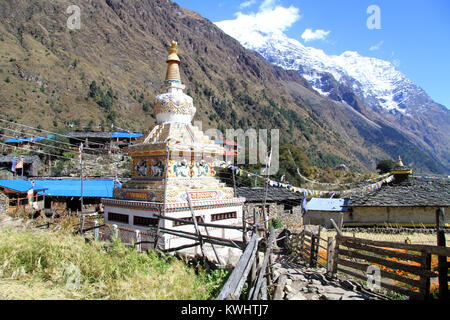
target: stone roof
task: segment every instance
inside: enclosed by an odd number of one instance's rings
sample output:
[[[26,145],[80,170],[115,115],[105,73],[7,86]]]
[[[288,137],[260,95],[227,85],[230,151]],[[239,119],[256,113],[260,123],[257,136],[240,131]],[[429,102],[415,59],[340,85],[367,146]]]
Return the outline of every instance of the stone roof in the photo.
[[[12,163],[15,158],[16,162],[16,163],[20,161],[21,157],[25,164],[34,163],[40,163],[41,161],[39,157],[40,156],[34,155],[8,155],[4,156],[0,156],[0,163]]]
[[[406,207],[410,206],[417,207],[446,207],[450,206],[450,180],[446,179],[434,180],[418,178],[412,178],[399,183],[392,182],[388,184],[384,184],[381,189],[361,195],[355,195],[351,197],[349,207]]]
[[[298,203],[298,205],[301,205],[302,195],[290,191],[283,188],[277,188],[269,187],[267,194],[267,201],[268,203],[288,201],[292,203]],[[264,202],[266,194],[266,188],[258,187],[259,188],[243,187],[237,187],[236,190],[236,197],[245,197],[247,202],[255,202],[260,203]]]
[[[91,138],[111,139],[112,139],[113,135],[113,132],[70,132],[66,135],[70,138],[80,139]]]

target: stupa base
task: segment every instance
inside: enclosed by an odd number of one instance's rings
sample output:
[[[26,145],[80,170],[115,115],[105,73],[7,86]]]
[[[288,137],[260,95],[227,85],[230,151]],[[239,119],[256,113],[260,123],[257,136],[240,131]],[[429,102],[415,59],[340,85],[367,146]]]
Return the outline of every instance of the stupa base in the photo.
[[[145,232],[149,231],[154,232],[158,227],[170,230],[187,232],[195,234],[195,227],[191,224],[184,224],[179,222],[166,219],[159,219],[156,215],[164,215],[169,218],[182,219],[188,221],[192,221],[192,214],[188,202],[170,203],[166,204],[166,210],[163,210],[165,204],[156,202],[133,201],[114,199],[103,199],[105,218],[105,224],[110,225],[114,225],[131,230],[139,230]],[[199,223],[205,223],[236,226],[242,226],[242,214],[244,199],[240,198],[208,201],[193,201],[192,204],[196,218]],[[159,244],[159,248],[163,250],[173,249],[195,243],[195,240],[167,233],[161,232],[161,238]],[[238,230],[208,227],[208,232],[210,236],[228,240],[242,241],[242,232]],[[202,234],[206,236],[206,231],[204,227],[199,227]]]

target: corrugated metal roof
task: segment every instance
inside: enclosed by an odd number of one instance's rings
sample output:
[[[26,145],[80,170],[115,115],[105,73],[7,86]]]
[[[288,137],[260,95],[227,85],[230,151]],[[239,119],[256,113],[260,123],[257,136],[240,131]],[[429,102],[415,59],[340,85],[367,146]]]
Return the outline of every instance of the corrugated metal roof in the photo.
[[[112,138],[138,138],[143,136],[143,134],[141,133],[137,133],[119,132],[113,132]]]
[[[312,198],[307,204],[308,211],[334,211],[341,212],[348,211],[347,204],[348,206],[349,199],[332,199],[316,198]]]
[[[64,197],[81,197],[81,180],[34,180],[35,182],[34,189],[48,189],[45,193],[47,195],[57,197],[57,196]],[[96,197],[113,198],[114,180],[83,180],[83,197]],[[0,180],[0,187],[5,187],[20,192],[27,192],[31,187],[31,180],[14,179],[16,180]]]

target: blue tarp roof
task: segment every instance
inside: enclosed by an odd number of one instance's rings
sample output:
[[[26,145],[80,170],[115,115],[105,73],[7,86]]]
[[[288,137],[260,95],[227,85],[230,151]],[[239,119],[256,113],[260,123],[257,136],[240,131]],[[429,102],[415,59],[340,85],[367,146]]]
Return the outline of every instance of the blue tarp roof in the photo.
[[[316,198],[312,198],[307,204],[308,211],[335,211],[339,212],[348,211],[347,204],[348,206],[349,199],[332,199]]]
[[[81,197],[81,180],[35,180],[34,189],[38,190],[41,189],[48,189],[44,192],[39,192],[39,194],[45,194],[50,196],[73,197]],[[83,197],[96,197],[113,198],[114,180],[83,180]],[[16,180],[0,180],[0,187],[5,187],[20,192],[27,192],[31,187],[31,180],[14,179]],[[120,183],[117,187],[121,187]]]
[[[41,141],[47,138],[45,137],[31,137],[29,138],[23,139],[13,138],[6,141],[3,143],[18,143],[27,142],[31,142],[32,139],[34,139],[34,141]]]
[[[143,134],[141,133],[137,133],[119,132],[113,132],[112,138],[138,138],[143,136]]]

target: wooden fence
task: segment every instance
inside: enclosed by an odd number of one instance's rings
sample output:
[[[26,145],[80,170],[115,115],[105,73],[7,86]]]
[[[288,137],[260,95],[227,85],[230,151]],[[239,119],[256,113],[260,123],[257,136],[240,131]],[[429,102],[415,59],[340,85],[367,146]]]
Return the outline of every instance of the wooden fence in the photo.
[[[270,270],[272,263],[271,258],[272,248],[275,238],[275,234],[274,229],[271,229],[262,263],[258,262],[259,258],[258,249],[260,241],[257,232],[254,232],[244,252],[221,291],[216,300],[236,300],[241,298],[244,286],[247,282],[247,293],[243,295],[249,300],[267,300],[267,291],[268,285],[271,281],[271,274]]]
[[[338,233],[334,240],[335,244],[329,246],[329,262],[328,269],[333,274],[340,272],[364,281],[368,281],[382,288],[416,299],[425,300],[430,298],[430,285],[432,279],[438,279],[439,287],[439,298],[443,300],[448,299],[448,281],[450,249],[445,247],[445,236],[443,228],[444,210],[439,208],[436,215],[438,241],[438,246],[410,244],[382,241],[376,241],[351,237],[345,237],[338,226],[332,221]],[[437,265],[432,263],[433,256],[437,258]]]
[[[312,226],[308,225],[303,227],[302,231],[297,234],[292,234],[288,237],[287,246],[290,253],[299,257],[311,268],[320,267],[327,267],[328,239],[324,239],[322,231],[324,229],[320,226]]]

